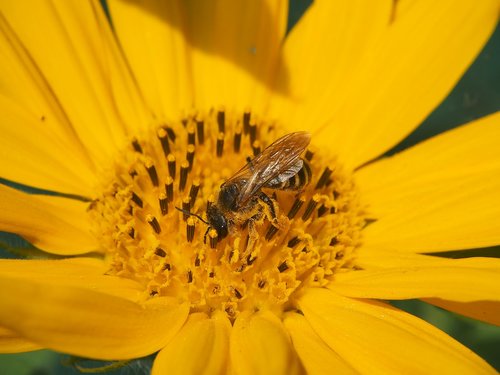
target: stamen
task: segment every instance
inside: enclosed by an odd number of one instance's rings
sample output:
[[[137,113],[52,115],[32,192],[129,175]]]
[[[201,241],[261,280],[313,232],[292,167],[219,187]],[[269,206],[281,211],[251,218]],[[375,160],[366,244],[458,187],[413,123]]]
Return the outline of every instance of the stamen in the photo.
[[[321,217],[329,211],[329,210],[325,205],[321,205],[318,209],[318,217]]]
[[[194,264],[196,266],[194,267],[199,267],[201,263],[201,261],[198,254],[197,253]],[[192,241],[187,240],[190,242]]]
[[[196,200],[200,187],[200,181],[199,179],[195,179],[192,184],[190,190],[189,194],[190,198],[190,205],[193,206]]]
[[[188,135],[187,139],[188,141],[188,145],[194,145],[195,143],[195,129],[193,125],[191,123],[188,127]]]
[[[235,131],[234,138],[233,148],[235,153],[239,153],[240,152],[241,144],[242,130],[240,126],[238,126]]]
[[[337,237],[333,237],[332,239],[331,237],[331,240],[329,244],[329,246],[333,246],[337,244],[338,244],[338,242]]]
[[[253,264],[257,259],[257,257],[252,257],[251,253],[249,256],[248,254],[247,261],[247,265],[249,266]]]
[[[332,172],[332,171],[329,167],[325,167],[325,168],[316,185],[315,189],[321,189],[327,182]]]
[[[278,267],[279,272],[282,273],[288,269],[290,267],[288,266],[286,261],[285,261],[281,263]]]
[[[267,232],[265,237],[267,241],[270,241],[278,231],[278,228],[274,226],[270,226],[270,227]]]
[[[252,143],[252,148],[254,157],[260,154],[261,152],[260,142],[257,140]]]
[[[196,120],[197,131],[198,137],[198,143],[203,146],[205,137],[204,136],[204,121],[202,120]]]
[[[189,172],[192,170],[194,159],[195,151],[195,147],[193,144],[189,144],[187,148],[186,159],[189,164],[188,170]]]
[[[132,141],[132,145],[134,150],[139,153],[143,153],[143,152],[142,148],[137,139],[134,138]]]
[[[133,239],[135,238],[135,230],[132,226],[128,231],[128,235]]]
[[[171,271],[172,267],[171,268],[171,264],[167,263],[165,265],[164,263],[163,270],[164,271]]]
[[[189,217],[187,221],[186,231],[187,235],[186,234],[187,240],[190,244],[193,240],[195,232],[195,222],[193,218],[191,217]]]
[[[146,165],[146,168],[151,181],[154,186],[157,187],[159,186],[159,181],[157,172],[155,166],[152,162],[153,161],[148,161]]]
[[[225,133],[225,111],[222,109],[220,109],[217,114],[217,121],[219,133]]]
[[[248,110],[246,110],[243,115],[243,128],[244,134],[248,134],[250,129],[251,112]]]
[[[167,133],[170,140],[175,143],[176,137],[176,135],[173,129],[172,128],[167,126],[165,129]]]
[[[294,237],[290,240],[288,241],[287,246],[287,247],[292,248],[294,248],[301,240],[296,236]]]
[[[236,297],[236,298],[241,299],[243,297],[242,294],[237,290],[239,289],[234,288],[234,293]]]
[[[167,195],[164,193],[160,193],[159,196],[159,203],[162,215],[164,216],[164,215],[168,214],[168,204]]]
[[[185,197],[182,202],[183,216],[183,220],[185,221],[191,216],[188,214],[190,211],[190,199],[189,197]]]
[[[191,270],[188,270],[187,275],[187,281],[188,283],[192,283],[193,279],[193,275]]]
[[[168,139],[168,135],[165,129],[163,128],[159,128],[157,132],[157,135],[160,141],[165,157],[169,157],[167,156],[171,153]]]
[[[187,178],[189,170],[189,164],[187,161],[183,161],[185,162],[182,162],[180,172],[179,189],[180,191],[184,191],[187,182]]]
[[[255,142],[257,134],[257,125],[254,123],[250,123],[249,128],[250,140],[250,144],[254,144],[252,143]]]
[[[303,215],[302,216],[302,220],[305,221],[310,217],[316,207],[319,202],[319,195],[315,194],[311,200],[309,202]]]
[[[159,223],[157,219],[153,215],[149,214],[146,216],[146,220],[150,225],[156,233],[156,234],[160,234],[161,232],[161,228]]]
[[[258,286],[260,289],[264,288],[265,284],[266,286],[266,282],[265,280],[261,280],[258,282]]]
[[[134,192],[132,192],[132,196],[131,199],[135,204],[141,208],[143,208],[143,202],[141,198]]]
[[[160,257],[166,257],[166,251],[161,248],[162,247],[157,247],[155,250],[155,255],[156,255]]]
[[[176,175],[176,160],[174,155],[173,154],[169,154],[167,157],[168,168],[169,174],[172,179],[175,179]]]
[[[296,198],[292,206],[289,211],[287,216],[290,220],[294,218],[304,203],[305,202],[305,198],[301,196],[300,198]]]
[[[173,183],[174,181],[172,177],[167,177],[165,185],[165,189],[167,197],[168,202],[172,202],[174,198],[174,194]]]
[[[218,239],[218,235],[216,230],[212,229],[208,232],[209,241],[211,249],[215,249],[217,245]]]
[[[217,157],[221,157],[223,155],[224,141],[224,133],[219,133],[217,139],[216,151]]]

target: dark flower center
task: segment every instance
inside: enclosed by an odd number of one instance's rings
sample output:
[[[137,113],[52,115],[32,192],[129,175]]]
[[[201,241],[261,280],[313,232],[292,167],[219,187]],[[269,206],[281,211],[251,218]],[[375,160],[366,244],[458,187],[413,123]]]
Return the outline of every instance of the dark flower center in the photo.
[[[144,285],[145,297],[172,296],[191,302],[192,311],[224,310],[232,320],[240,311],[270,308],[277,313],[294,308],[294,297],[305,288],[324,286],[330,282],[337,271],[354,268],[354,253],[359,243],[364,217],[353,182],[335,159],[310,146],[301,156],[310,170],[310,176],[294,177],[300,186],[290,189],[264,187],[258,190],[263,199],[252,199],[246,208],[231,213],[242,221],[236,222],[219,210],[217,218],[211,210],[232,199],[237,192],[225,191],[220,199],[220,186],[273,142],[285,134],[281,128],[264,121],[255,121],[250,112],[231,113],[221,110],[189,116],[178,122],[161,125],[151,133],[133,139],[112,168],[99,196],[89,205],[89,213],[95,225],[95,231],[109,259],[109,273],[134,280]],[[213,225],[207,233],[207,220]]]

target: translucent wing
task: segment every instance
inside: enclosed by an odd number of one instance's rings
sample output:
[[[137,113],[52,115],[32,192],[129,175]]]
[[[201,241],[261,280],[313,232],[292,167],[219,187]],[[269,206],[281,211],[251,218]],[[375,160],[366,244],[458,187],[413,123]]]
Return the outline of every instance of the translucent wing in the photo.
[[[238,208],[244,206],[255,193],[270,182],[277,183],[285,180],[295,175],[300,169],[303,163],[300,156],[310,142],[310,133],[306,132],[296,132],[285,135],[274,142],[248,163],[226,182],[221,186],[232,184],[237,184],[240,189],[236,202]]]

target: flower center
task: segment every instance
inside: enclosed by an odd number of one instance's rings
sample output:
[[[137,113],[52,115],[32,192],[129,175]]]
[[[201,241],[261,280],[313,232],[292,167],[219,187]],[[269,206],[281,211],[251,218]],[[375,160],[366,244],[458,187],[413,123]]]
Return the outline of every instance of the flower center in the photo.
[[[221,109],[186,117],[177,123],[164,124],[142,138],[133,139],[113,167],[99,197],[90,204],[89,211],[110,263],[109,274],[132,279],[144,285],[145,297],[173,296],[190,301],[192,311],[224,310],[232,320],[240,311],[267,308],[278,313],[294,307],[294,297],[306,288],[323,286],[329,283],[337,271],[354,268],[354,251],[358,245],[364,218],[350,174],[345,173],[335,158],[309,147],[301,156],[308,173],[297,173],[287,182],[273,188],[266,184],[250,197],[244,205],[227,214],[223,209],[218,211],[227,222],[227,235],[216,224],[210,228],[206,221],[215,224],[207,214],[208,207],[219,207],[220,186],[256,156],[285,133],[280,128],[267,122],[258,120],[249,112],[233,114]]]

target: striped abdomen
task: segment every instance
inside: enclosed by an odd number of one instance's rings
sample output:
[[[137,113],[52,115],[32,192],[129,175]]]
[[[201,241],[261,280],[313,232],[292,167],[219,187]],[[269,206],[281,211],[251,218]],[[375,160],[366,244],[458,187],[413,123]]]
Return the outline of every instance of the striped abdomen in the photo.
[[[278,179],[274,179],[265,185],[266,188],[281,190],[299,190],[308,184],[311,179],[312,174],[310,166],[306,160],[302,159],[303,164],[300,170],[295,174],[287,179],[282,181]]]

